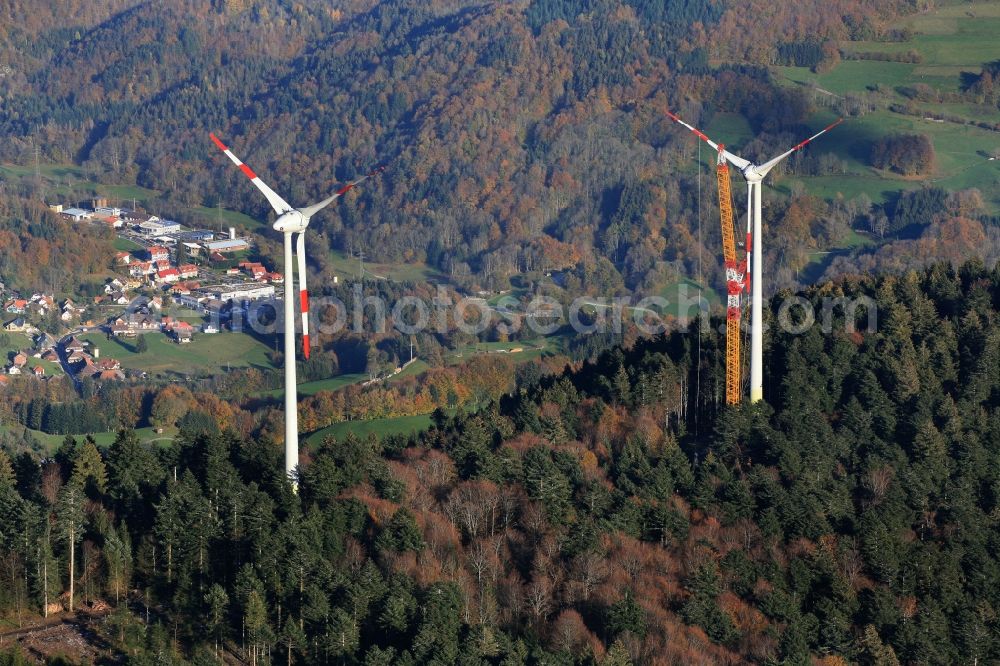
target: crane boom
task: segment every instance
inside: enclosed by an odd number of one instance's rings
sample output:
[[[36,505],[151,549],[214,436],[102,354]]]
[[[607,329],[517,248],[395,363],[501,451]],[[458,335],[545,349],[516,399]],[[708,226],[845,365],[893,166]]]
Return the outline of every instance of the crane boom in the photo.
[[[717,173],[719,203],[727,293],[726,320],[726,404],[737,405],[741,398],[740,320],[741,314],[740,295],[745,286],[746,265],[740,266],[737,261],[729,168],[720,145]]]

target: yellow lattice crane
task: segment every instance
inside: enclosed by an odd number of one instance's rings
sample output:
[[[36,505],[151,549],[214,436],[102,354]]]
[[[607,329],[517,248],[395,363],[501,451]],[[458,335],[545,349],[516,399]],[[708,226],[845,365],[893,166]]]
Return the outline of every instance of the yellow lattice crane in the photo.
[[[724,146],[719,145],[717,173],[719,203],[727,293],[726,316],[726,404],[735,405],[741,401],[741,332],[740,328],[741,310],[741,293],[745,289],[746,263],[738,264],[736,251],[733,210],[728,166],[723,154]]]

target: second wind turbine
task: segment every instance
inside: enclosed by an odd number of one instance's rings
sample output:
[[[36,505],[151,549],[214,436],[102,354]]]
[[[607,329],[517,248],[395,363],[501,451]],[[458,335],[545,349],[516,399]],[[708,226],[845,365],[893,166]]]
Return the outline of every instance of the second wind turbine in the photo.
[[[667,115],[673,120],[687,128],[713,148],[727,161],[741,172],[748,185],[748,231],[747,246],[748,258],[753,260],[750,283],[751,291],[751,357],[750,402],[757,402],[763,399],[763,365],[762,360],[763,338],[762,305],[762,208],[761,201],[763,180],[774,167],[793,153],[803,148],[812,141],[841,123],[842,118],[783,153],[759,165],[753,163],[728,151],[708,138],[704,133],[667,110]]]

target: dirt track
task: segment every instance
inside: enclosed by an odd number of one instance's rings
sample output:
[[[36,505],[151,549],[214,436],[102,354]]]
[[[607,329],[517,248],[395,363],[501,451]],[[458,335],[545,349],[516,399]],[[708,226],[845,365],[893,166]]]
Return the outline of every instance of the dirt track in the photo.
[[[89,628],[90,624],[108,613],[81,613],[74,614],[60,614],[17,629],[0,632],[0,649],[5,649],[15,645],[19,646],[27,657],[39,663],[44,663],[47,659],[59,655],[64,656],[75,663],[94,662],[100,657],[108,654],[105,642]]]

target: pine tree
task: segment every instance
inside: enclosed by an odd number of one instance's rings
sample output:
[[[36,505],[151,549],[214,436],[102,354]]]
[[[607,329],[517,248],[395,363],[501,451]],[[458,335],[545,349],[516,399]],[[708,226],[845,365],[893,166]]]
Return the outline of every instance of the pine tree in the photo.
[[[104,536],[105,541],[103,551],[108,572],[107,581],[108,586],[115,599],[115,604],[119,603],[122,593],[128,589],[132,566],[132,551],[127,529],[123,523],[117,530],[110,524]]]
[[[75,484],[88,491],[103,494],[107,487],[107,473],[105,465],[100,453],[93,441],[89,439],[78,447],[73,463],[73,470],[70,480],[70,484]]]
[[[65,485],[60,492],[56,512],[61,539],[65,542],[69,556],[68,564],[69,578],[69,612],[74,611],[75,577],[75,548],[77,543],[82,540],[84,524],[84,506],[85,498],[81,487],[73,482]]]
[[[217,583],[213,583],[205,595],[205,602],[208,608],[206,613],[207,629],[214,639],[213,647],[217,657],[219,645],[225,637],[223,633],[226,625],[225,620],[230,598],[223,587]]]

